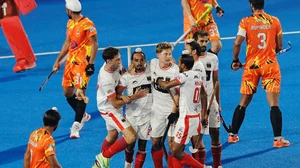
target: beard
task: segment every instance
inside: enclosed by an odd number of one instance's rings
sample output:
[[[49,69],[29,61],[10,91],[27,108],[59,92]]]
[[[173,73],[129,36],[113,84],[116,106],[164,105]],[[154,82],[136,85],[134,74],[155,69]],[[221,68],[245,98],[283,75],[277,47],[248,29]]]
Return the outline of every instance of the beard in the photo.
[[[138,65],[135,69],[138,71],[143,71],[144,70],[144,66],[140,65]]]
[[[207,48],[206,46],[202,46],[201,48],[201,52],[205,52]]]

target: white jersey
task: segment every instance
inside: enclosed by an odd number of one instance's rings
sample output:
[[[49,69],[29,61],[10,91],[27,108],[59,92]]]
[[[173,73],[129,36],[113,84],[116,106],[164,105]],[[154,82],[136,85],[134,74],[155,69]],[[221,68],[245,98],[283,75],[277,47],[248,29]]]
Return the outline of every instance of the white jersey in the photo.
[[[180,118],[185,118],[186,115],[192,115],[199,114],[201,110],[200,107],[200,97],[201,87],[203,80],[201,80],[199,73],[193,70],[190,70],[179,74],[176,78],[176,79],[180,85],[180,95],[179,104],[180,114]]]
[[[194,61],[194,64],[192,70],[198,72],[200,76],[200,79],[205,83],[206,74],[204,66],[202,62],[198,59],[195,63]]]
[[[116,95],[116,87],[118,86],[120,78],[121,78],[121,71],[122,70],[118,69],[113,72],[109,72],[104,69],[104,68],[105,63],[101,68],[98,75],[97,90],[97,106],[99,111],[102,112],[117,112],[122,113],[122,108],[117,109],[111,105],[111,104],[108,99],[109,98]]]
[[[206,78],[205,87],[209,97],[211,96],[214,88],[213,83],[213,73],[214,71],[218,71],[219,65],[218,61],[218,57],[214,54],[207,52],[206,52],[204,56],[200,56],[198,60],[199,61],[201,61],[204,66],[206,74]]]
[[[165,69],[160,68],[158,59],[155,58],[150,61],[150,65],[151,73],[152,83],[153,101],[152,110],[155,114],[162,115],[168,115],[172,112],[173,106],[174,104],[170,95],[167,89],[162,88],[161,86],[156,83],[158,78],[163,80],[164,81],[170,81],[174,79],[179,73],[179,69],[177,65],[172,63],[173,64],[169,67]],[[174,96],[176,90],[172,89],[171,88],[171,92]]]
[[[142,98],[137,99],[126,105],[126,117],[135,117],[137,116],[142,117],[146,117],[146,116],[151,114],[152,101],[153,95],[152,97],[151,78],[150,68],[151,67],[147,66],[146,71],[142,73],[138,74],[132,75],[127,72],[121,77],[119,86],[122,87],[126,88],[127,94],[129,96],[133,95],[136,91],[138,89],[149,89],[149,94],[146,96]],[[150,120],[150,118],[147,119]]]

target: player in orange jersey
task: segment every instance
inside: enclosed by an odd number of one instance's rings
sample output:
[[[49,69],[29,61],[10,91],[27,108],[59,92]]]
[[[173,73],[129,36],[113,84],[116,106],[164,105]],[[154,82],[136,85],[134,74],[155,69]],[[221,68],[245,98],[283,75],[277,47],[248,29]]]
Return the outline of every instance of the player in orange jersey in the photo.
[[[63,88],[67,101],[72,108],[75,112],[75,120],[71,128],[70,138],[79,138],[79,131],[83,126],[91,117],[89,114],[85,113],[86,105],[87,103],[86,90],[90,77],[94,72],[94,63],[98,47],[97,38],[97,32],[93,22],[86,17],[81,14],[81,3],[77,0],[66,0],[66,11],[69,18],[70,18],[67,24],[67,30],[65,43],[64,43],[60,53],[55,62],[53,66],[53,70],[57,72],[60,67],[59,61],[60,62],[66,54],[68,54],[62,83]],[[75,87],[76,89],[76,93],[74,93]]]
[[[239,30],[234,43],[233,55],[233,61],[230,67],[234,70],[238,70],[242,65],[239,59],[239,55],[242,42],[246,39],[247,48],[246,55],[246,61],[242,78],[242,82],[240,91],[242,95],[239,105],[235,109],[232,121],[232,131],[228,138],[228,143],[235,143],[240,140],[237,135],[241,125],[245,116],[245,111],[257,89],[258,82],[262,77],[262,86],[266,91],[267,99],[271,109],[270,113],[271,123],[273,128],[274,138],[273,146],[276,148],[286,147],[290,145],[290,142],[286,140],[282,137],[282,114],[279,108],[279,97],[281,77],[279,64],[276,58],[276,53],[282,49],[282,28],[279,19],[264,12],[264,0],[249,0],[251,8],[253,12],[251,16],[243,18],[240,23]]]
[[[27,148],[24,157],[24,168],[38,168],[36,167],[43,168],[59,168],[63,167],[59,164],[55,154],[55,143],[52,134],[56,129],[58,126],[59,122],[61,118],[60,114],[58,112],[56,107],[54,107],[50,110],[46,111],[43,117],[43,120],[44,126],[32,132],[29,139]]]
[[[220,17],[224,15],[224,10],[222,10],[217,2],[217,0],[182,0],[181,3],[184,10],[184,32],[185,32],[192,26],[196,27],[196,29],[186,36],[186,39],[192,38],[193,34],[194,33],[198,30],[201,30],[208,31],[210,35],[211,48],[207,51],[217,55],[221,49],[222,47],[221,40],[220,42],[220,37],[217,25],[214,20],[211,12],[203,19],[196,26],[196,20],[200,18],[201,16],[206,10],[205,4],[210,4],[214,7],[216,8],[216,12],[218,15]]]

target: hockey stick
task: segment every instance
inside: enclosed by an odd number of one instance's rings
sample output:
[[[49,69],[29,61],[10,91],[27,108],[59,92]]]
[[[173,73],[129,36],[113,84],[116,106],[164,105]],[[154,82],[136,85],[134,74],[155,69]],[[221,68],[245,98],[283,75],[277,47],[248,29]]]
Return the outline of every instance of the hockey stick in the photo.
[[[276,53],[276,55],[280,55],[289,51],[292,47],[291,43],[292,42],[288,41],[288,47],[287,47],[284,49],[283,49]],[[245,64],[246,63],[241,64],[240,68],[242,68],[246,65]]]
[[[214,99],[217,89],[219,86],[219,82],[216,82],[215,85],[213,93],[211,97],[207,111],[207,115],[209,116],[210,110],[213,103]],[[195,144],[195,148],[192,147],[194,146],[190,146],[189,148],[189,150],[191,153],[195,153],[199,150],[196,148],[197,147],[200,135],[198,135],[198,138],[196,144]]]
[[[43,82],[40,87],[39,90],[39,91],[43,91],[42,90],[44,86],[55,72],[53,69],[51,72]],[[64,63],[67,57],[66,55],[60,62],[60,64],[59,62],[60,66]]]
[[[207,7],[206,11],[202,14],[200,18],[196,20],[195,24],[197,25],[200,21],[204,19],[204,17],[205,17],[211,12],[213,7],[212,6],[211,4],[205,4],[205,7]],[[173,45],[173,47],[174,47],[187,35],[191,32],[194,27],[193,26],[191,27],[185,32],[184,33],[183,35],[179,37]]]
[[[230,133],[231,131],[231,126],[227,127],[227,126],[221,114],[221,112],[219,113],[220,119],[221,121],[223,126],[227,133]]]

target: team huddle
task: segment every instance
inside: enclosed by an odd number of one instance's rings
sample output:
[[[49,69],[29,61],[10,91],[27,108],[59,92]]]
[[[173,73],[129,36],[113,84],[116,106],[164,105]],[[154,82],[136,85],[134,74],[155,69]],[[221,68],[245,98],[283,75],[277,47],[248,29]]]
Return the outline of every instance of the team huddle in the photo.
[[[212,17],[211,13],[197,25],[194,24],[203,11],[204,5],[208,3],[214,6],[218,15],[223,16],[224,12],[215,0],[181,0],[184,11],[185,23],[184,29],[193,25],[193,30],[185,39],[185,49],[179,57],[177,65],[172,56],[173,44],[166,42],[159,43],[156,47],[156,57],[147,62],[146,54],[138,47],[131,55],[131,64],[127,71],[122,65],[119,49],[112,47],[105,48],[102,53],[102,57],[105,62],[99,71],[97,86],[97,107],[106,124],[107,135],[103,141],[100,152],[96,157],[93,168],[110,168],[110,158],[122,151],[126,153],[124,168],[142,168],[146,157],[146,145],[148,140],[152,141],[151,155],[155,168],[163,168],[163,158],[165,154],[169,168],[183,168],[184,166],[196,168],[222,168],[221,158],[222,146],[220,139],[220,115],[221,111],[220,98],[220,83],[218,74],[219,66],[218,54],[221,48],[221,44],[217,26]],[[232,122],[229,132],[228,143],[235,143],[239,141],[238,132],[245,116],[245,111],[256,90],[260,77],[262,77],[263,87],[267,93],[267,97],[271,110],[270,114],[274,135],[273,147],[280,148],[289,146],[290,142],[284,139],[281,134],[282,126],[282,115],[278,105],[278,99],[280,88],[280,70],[275,54],[282,49],[282,32],[279,20],[275,17],[267,14],[263,11],[264,5],[264,0],[249,0],[253,15],[242,19],[234,45],[233,58],[231,66],[232,70],[244,69],[241,88],[241,101],[234,111]],[[79,138],[79,132],[91,117],[85,110],[88,100],[86,96],[86,89],[90,77],[94,72],[94,62],[97,50],[97,32],[93,23],[85,17],[80,14],[82,4],[77,0],[66,0],[67,13],[70,18],[68,24],[67,39],[52,69],[57,71],[60,67],[59,63],[68,52],[62,85],[67,102],[75,110],[75,118],[70,133],[70,138]],[[44,126],[31,134],[24,160],[24,167],[61,167],[55,156],[54,141],[51,135],[58,125],[60,116],[56,108],[46,111],[44,118]],[[213,166],[205,165],[206,151],[203,141],[203,134],[209,134],[211,138],[211,151],[213,159]],[[246,64],[242,64],[238,58],[241,45],[246,38],[247,46]],[[193,145],[189,148],[192,155],[184,152],[189,141]],[[136,140],[138,149],[134,158]],[[124,114],[122,106],[126,106]],[[119,133],[123,134],[118,140]],[[168,143],[168,149],[164,145]],[[207,48],[210,42],[210,49]]]

